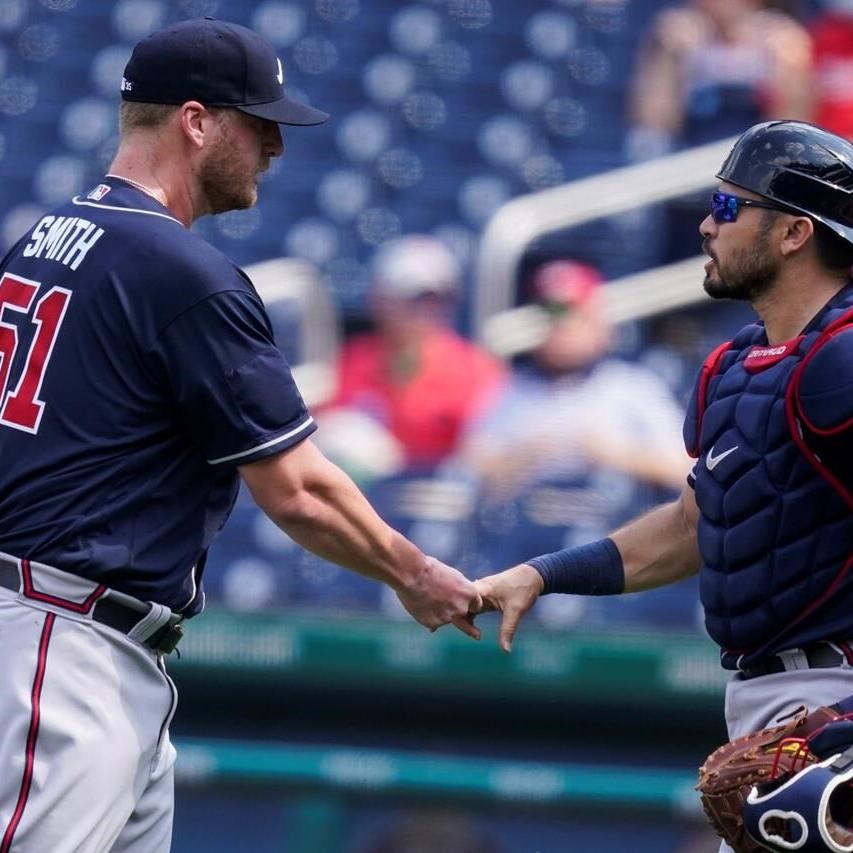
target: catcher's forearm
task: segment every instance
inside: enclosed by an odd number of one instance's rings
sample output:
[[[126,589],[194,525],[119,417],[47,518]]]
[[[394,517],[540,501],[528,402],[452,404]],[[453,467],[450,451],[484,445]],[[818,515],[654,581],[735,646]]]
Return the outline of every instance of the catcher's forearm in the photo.
[[[680,498],[673,502],[659,506],[613,533],[611,537],[620,552],[624,568],[625,592],[635,592],[670,584],[694,574],[699,570],[701,563],[696,537],[696,527],[698,516],[692,489],[686,487]]]
[[[617,595],[666,585],[695,573],[700,565],[695,528],[697,515],[691,489],[689,495],[669,504],[664,505],[635,520],[608,537],[594,542],[531,558],[525,562],[537,571],[542,579],[542,594],[559,593],[586,595]]]

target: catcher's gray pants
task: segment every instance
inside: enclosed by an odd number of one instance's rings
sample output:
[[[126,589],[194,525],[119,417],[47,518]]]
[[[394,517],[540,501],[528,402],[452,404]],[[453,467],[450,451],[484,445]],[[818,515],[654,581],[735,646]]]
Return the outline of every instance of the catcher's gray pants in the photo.
[[[767,675],[745,680],[736,675],[726,687],[725,714],[730,740],[758,730],[785,722],[797,708],[804,705],[810,711],[822,706],[833,704],[853,694],[853,667],[846,663],[838,667],[810,669],[800,669]],[[732,853],[732,848],[723,841],[719,853]]]
[[[175,707],[175,690],[155,652],[83,613],[75,613],[51,601],[81,601],[92,594],[94,583],[33,565],[32,583],[51,600],[40,601],[0,586],[0,722],[0,853],[169,853],[173,812],[173,772],[175,753],[168,736],[168,726]]]

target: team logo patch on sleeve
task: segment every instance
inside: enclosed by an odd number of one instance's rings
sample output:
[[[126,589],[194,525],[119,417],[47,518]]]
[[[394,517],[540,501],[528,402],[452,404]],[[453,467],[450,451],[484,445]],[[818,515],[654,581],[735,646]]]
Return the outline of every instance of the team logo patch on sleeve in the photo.
[[[100,184],[88,192],[86,196],[87,199],[98,201],[102,200],[111,190],[110,186],[104,184]]]

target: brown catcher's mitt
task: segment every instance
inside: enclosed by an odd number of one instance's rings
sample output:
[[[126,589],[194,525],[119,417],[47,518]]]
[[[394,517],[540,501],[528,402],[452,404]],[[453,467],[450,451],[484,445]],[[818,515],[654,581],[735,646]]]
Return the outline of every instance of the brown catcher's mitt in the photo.
[[[767,782],[772,776],[781,779],[815,760],[814,756],[802,748],[802,739],[839,716],[838,710],[823,706],[808,714],[804,706],[795,712],[789,722],[740,737],[720,747],[709,755],[699,770],[699,780],[696,788],[700,793],[704,811],[717,833],[738,853],[759,853],[765,849],[747,836],[742,815],[743,808],[752,786]]]

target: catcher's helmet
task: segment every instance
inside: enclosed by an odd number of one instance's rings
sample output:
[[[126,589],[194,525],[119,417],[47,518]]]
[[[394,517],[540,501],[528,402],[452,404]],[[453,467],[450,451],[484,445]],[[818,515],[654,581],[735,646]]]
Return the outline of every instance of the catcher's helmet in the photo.
[[[737,141],[717,174],[717,178],[753,192],[794,211],[806,214],[832,231],[847,242],[853,245],[853,145],[847,140],[809,123],[787,120],[760,123],[745,131]]]

